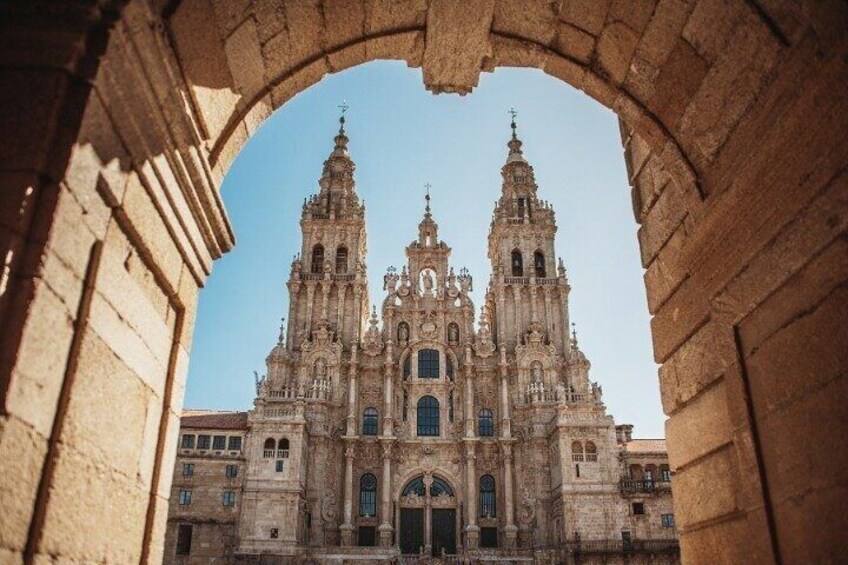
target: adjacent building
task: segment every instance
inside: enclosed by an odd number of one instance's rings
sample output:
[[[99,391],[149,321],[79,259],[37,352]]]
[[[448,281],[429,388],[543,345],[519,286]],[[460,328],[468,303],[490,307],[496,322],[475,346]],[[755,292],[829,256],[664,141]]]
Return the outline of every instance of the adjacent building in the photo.
[[[601,387],[589,378],[590,364],[570,326],[568,281],[563,261],[555,255],[556,222],[553,208],[542,199],[513,123],[501,192],[494,209],[488,243],[491,274],[478,319],[471,297],[472,275],[450,264],[451,247],[440,238],[429,195],[416,233],[405,249],[406,264],[385,274],[382,302],[370,307],[365,265],[366,243],[365,207],[357,195],[343,120],[319,182],[320,191],[304,203],[301,221],[302,249],[290,267],[288,318],[266,360],[267,373],[257,380],[257,397],[250,412],[188,412],[183,416],[164,560],[173,563],[247,563],[328,562],[438,558],[459,554],[467,560],[535,560],[541,562],[676,562],[678,558],[671,494],[671,473],[663,440],[632,439],[632,426],[617,426],[604,407]]]

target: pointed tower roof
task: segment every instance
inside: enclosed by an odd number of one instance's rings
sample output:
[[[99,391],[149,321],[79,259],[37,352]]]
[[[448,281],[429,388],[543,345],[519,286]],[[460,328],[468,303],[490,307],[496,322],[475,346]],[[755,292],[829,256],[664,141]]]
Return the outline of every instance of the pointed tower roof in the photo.
[[[510,110],[510,114],[512,118],[511,123],[512,135],[510,141],[508,142],[509,152],[507,160],[507,164],[518,162],[527,163],[524,157],[521,149],[522,143],[517,135],[515,117],[517,116],[517,112],[512,107]]]
[[[419,236],[417,244],[421,247],[435,247],[439,245],[438,234],[438,225],[434,220],[432,216],[430,204],[431,200],[430,191],[431,186],[428,182],[425,186],[426,191],[425,198],[425,210],[423,218],[419,225]]]

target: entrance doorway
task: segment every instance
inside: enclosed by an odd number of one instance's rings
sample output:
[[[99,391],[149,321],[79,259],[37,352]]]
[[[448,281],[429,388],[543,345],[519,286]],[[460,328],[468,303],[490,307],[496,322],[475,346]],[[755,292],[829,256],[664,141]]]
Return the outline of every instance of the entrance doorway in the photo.
[[[399,543],[402,554],[416,554],[422,551],[428,552],[436,558],[444,554],[455,554],[457,549],[457,501],[452,487],[443,479],[437,476],[427,476],[423,475],[409,481],[402,491],[400,503]]]

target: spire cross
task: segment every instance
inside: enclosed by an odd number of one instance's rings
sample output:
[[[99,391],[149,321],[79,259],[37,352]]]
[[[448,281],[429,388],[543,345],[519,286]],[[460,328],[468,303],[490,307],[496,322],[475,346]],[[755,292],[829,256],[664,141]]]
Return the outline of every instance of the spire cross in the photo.
[[[426,190],[425,200],[426,202],[425,210],[429,215],[430,211],[430,191],[431,185],[428,181],[424,186]]]
[[[278,339],[278,343],[282,343],[284,339],[285,318],[286,317],[282,317],[281,319],[280,332]]]

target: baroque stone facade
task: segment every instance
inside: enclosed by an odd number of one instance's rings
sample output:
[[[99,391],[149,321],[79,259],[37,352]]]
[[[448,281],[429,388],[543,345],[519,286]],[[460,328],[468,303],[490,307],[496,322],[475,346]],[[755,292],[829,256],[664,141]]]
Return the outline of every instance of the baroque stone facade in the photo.
[[[569,286],[563,261],[555,259],[555,211],[539,197],[533,169],[524,157],[513,123],[501,194],[493,213],[488,249],[492,272],[477,325],[471,296],[473,276],[450,265],[451,248],[440,237],[428,196],[416,238],[406,247],[406,265],[385,273],[383,303],[369,308],[365,268],[366,238],[364,207],[357,194],[343,117],[333,151],[325,162],[319,192],[304,202],[301,223],[302,249],[291,265],[289,318],[267,359],[267,374],[257,378],[255,408],[246,414],[190,415],[183,418],[165,552],[166,562],[207,562],[212,556],[245,561],[271,555],[300,559],[345,555],[390,559],[400,554],[462,554],[493,558],[548,551],[536,560],[578,558],[643,555],[674,563],[677,547],[670,488],[671,474],[663,440],[632,440],[630,426],[616,426],[603,403],[601,386],[589,379],[589,362],[569,328]],[[240,466],[236,477],[224,472],[223,459]],[[243,438],[243,450],[224,449],[234,437]],[[214,423],[238,421],[243,416],[243,426],[230,429]],[[201,465],[216,469],[212,475],[197,472]]]

